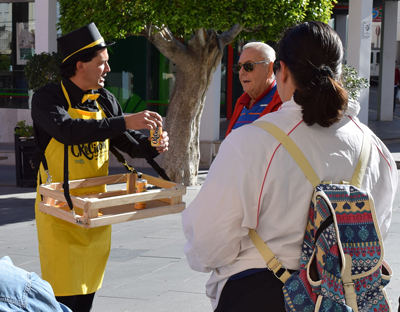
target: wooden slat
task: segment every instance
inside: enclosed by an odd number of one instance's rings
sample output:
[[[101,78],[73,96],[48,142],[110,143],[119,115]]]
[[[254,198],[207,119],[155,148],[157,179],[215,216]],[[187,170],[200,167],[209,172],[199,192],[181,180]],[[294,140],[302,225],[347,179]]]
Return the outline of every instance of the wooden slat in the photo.
[[[87,201],[85,204],[84,209],[84,213],[83,211],[84,218],[90,219],[93,218],[97,218],[99,213],[99,210],[97,209],[92,209],[92,203],[91,201]]]
[[[78,217],[83,223],[81,224],[76,223],[76,222],[72,213],[46,204],[40,201],[39,206],[39,210],[43,212],[53,216],[71,223],[82,227],[84,226],[84,218],[80,216]]]
[[[171,205],[171,198],[162,198],[158,200],[166,203],[169,205]]]
[[[172,197],[170,203],[171,205],[175,205],[181,203],[182,203],[182,196],[174,196],[176,197]]]
[[[175,196],[184,195],[186,191],[185,187],[178,186],[173,189],[164,190],[158,189],[160,190],[152,190],[147,192],[131,194],[119,196],[117,198],[113,198],[93,199],[92,202],[92,209],[99,209],[121,205],[129,204],[131,203],[158,199]]]
[[[64,183],[52,183],[48,184],[42,183],[44,184],[39,185],[42,186],[48,189],[55,190],[62,190],[63,188],[62,184]]]
[[[138,210],[130,212],[120,214],[116,215],[108,215],[99,217],[99,218],[88,220],[90,228],[92,228],[112,224],[148,218],[170,214],[175,213],[179,213],[183,211],[185,207],[184,203],[176,205],[170,206]]]
[[[132,194],[136,192],[135,188],[135,184],[137,177],[137,175],[135,174],[129,174],[127,177],[127,183],[126,190],[126,194]]]
[[[101,193],[89,194],[85,195],[81,195],[82,198],[89,198],[87,199],[96,198],[105,198],[114,197],[122,195],[126,195],[127,193],[126,189],[120,189],[122,190],[117,190],[109,191]]]
[[[113,175],[100,177],[77,180],[74,180],[70,181],[70,189],[82,188],[87,187],[97,186],[107,184],[112,184],[126,182],[127,180],[127,175],[129,174],[120,174],[116,175]]]
[[[171,188],[177,186],[177,183],[176,183],[169,181],[164,180],[160,178],[159,178],[144,174],[142,174],[142,178],[145,179],[147,179],[148,184],[156,185],[156,186],[164,188]]]
[[[66,202],[66,200],[63,192],[49,189],[43,186],[39,186],[39,191],[41,195],[50,197],[57,200],[64,202]],[[83,209],[84,206],[87,201],[75,196],[71,195],[70,194],[71,200],[72,202],[75,207],[78,207]]]

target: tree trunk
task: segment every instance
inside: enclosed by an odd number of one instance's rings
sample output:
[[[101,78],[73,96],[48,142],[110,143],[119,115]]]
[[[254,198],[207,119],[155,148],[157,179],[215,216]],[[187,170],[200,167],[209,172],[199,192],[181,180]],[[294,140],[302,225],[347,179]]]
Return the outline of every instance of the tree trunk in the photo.
[[[174,182],[186,185],[196,185],[200,157],[199,142],[200,121],[203,110],[206,94],[214,73],[221,61],[223,54],[223,48],[235,38],[242,29],[238,23],[220,35],[211,30],[198,29],[186,45],[176,40],[168,28],[159,29],[155,30],[151,25],[147,26],[142,34],[157,47],[159,51],[176,64],[177,70],[176,79],[167,112],[165,130],[169,132],[170,142],[169,151],[164,155],[163,166],[167,174]]]
[[[168,175],[173,181],[187,185],[196,185],[199,160],[200,159],[199,140],[200,120],[205,98],[204,93],[210,83],[200,79],[194,74],[183,74],[178,71],[174,89],[169,103],[165,129],[169,132],[170,140],[170,149],[164,156],[163,165]]]
[[[186,63],[182,64],[178,67],[174,88],[169,103],[165,127],[169,134],[170,140],[170,149],[164,156],[163,165],[168,175],[173,181],[187,185],[196,185],[200,155],[199,143],[200,121],[204,106],[206,93],[211,82],[214,73],[222,58],[222,51],[215,45],[211,50],[193,46],[197,51],[202,51],[203,55],[196,53]]]

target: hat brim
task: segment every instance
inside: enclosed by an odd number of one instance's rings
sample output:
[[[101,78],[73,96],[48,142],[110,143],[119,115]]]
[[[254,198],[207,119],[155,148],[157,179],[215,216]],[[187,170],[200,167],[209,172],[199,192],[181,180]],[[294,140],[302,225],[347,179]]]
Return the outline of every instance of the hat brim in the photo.
[[[73,62],[80,58],[81,56],[92,53],[99,50],[106,48],[115,44],[115,42],[113,41],[104,41],[99,44],[90,48],[82,50],[72,55],[66,59],[63,63],[64,64],[72,63]]]

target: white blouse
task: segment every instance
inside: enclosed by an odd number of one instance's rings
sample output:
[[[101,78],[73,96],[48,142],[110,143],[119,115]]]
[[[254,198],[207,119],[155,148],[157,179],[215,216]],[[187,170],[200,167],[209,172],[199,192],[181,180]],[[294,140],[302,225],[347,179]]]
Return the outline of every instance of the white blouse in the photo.
[[[301,247],[304,235],[313,188],[291,156],[279,142],[266,131],[257,127],[249,125],[233,131],[223,142],[199,193],[182,215],[183,230],[187,240],[184,249],[189,264],[192,269],[203,272],[213,272],[206,286],[206,293],[210,298],[214,310],[217,306],[220,294],[228,278],[236,273],[252,268],[266,268],[265,262],[247,234],[249,229],[255,229],[287,269],[299,269]],[[341,121],[328,128],[324,128],[317,125],[307,126],[302,119],[301,107],[292,100],[284,103],[279,111],[264,116],[259,119],[273,123],[289,134],[305,155],[321,180],[336,183],[343,181],[350,181],[356,166],[360,152],[364,131],[369,131],[373,140],[371,156],[362,185],[363,189],[371,192],[383,238],[387,236],[392,214],[392,205],[397,187],[397,168],[392,156],[384,144],[373,134],[369,128],[358,121],[355,110],[349,109]]]

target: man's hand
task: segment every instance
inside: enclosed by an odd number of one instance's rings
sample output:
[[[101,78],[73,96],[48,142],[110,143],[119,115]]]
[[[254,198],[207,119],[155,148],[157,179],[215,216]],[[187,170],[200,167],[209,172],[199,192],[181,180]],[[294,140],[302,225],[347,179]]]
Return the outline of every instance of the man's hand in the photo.
[[[156,147],[157,150],[160,154],[165,152],[168,151],[169,141],[169,137],[167,132],[165,131],[163,131],[162,135],[161,144],[163,145]],[[151,138],[148,139],[151,140]]]
[[[128,115],[125,115],[126,130],[127,129],[132,129],[136,130],[143,129],[150,129],[148,130],[154,129],[159,126],[162,126],[162,118],[158,113],[151,111],[146,110],[141,112]]]

